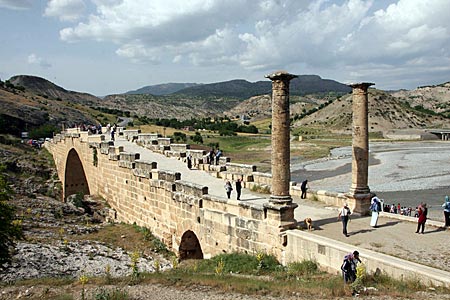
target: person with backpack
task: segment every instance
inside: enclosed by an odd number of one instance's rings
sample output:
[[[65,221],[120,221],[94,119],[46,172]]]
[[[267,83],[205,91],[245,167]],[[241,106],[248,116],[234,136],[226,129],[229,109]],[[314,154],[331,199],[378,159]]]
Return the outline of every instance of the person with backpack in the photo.
[[[342,221],[343,229],[343,234],[347,237],[349,236],[347,230],[347,226],[349,219],[349,217],[351,213],[350,208],[349,208],[347,203],[344,203],[344,205],[340,210],[338,216],[338,220],[340,220]]]
[[[357,264],[361,262],[360,258],[359,257],[359,252],[355,250],[353,253],[351,253],[347,254],[344,258],[343,265],[342,263],[341,268],[345,284],[346,283],[353,283],[356,279],[356,270]]]
[[[444,217],[445,227],[449,227],[450,225],[450,200],[448,195],[445,196],[445,201],[443,205],[442,206],[444,209]]]

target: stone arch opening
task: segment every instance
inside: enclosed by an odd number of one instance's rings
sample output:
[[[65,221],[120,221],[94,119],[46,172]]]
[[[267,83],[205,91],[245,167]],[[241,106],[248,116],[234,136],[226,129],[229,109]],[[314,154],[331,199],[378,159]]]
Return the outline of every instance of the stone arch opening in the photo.
[[[197,237],[193,231],[189,230],[182,235],[181,242],[179,248],[179,256],[180,260],[193,259],[203,259],[203,254],[200,243]]]
[[[82,193],[83,195],[90,194],[89,188],[84,169],[82,163],[78,154],[75,149],[71,149],[68,154],[66,163],[65,172],[65,177],[64,181],[65,185],[64,190],[64,199],[73,194]]]

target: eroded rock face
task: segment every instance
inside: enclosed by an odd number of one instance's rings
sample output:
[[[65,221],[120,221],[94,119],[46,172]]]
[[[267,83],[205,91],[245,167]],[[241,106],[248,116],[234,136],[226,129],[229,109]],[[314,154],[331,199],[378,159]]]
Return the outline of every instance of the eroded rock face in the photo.
[[[108,272],[111,277],[118,277],[131,275],[131,261],[130,254],[120,248],[113,249],[101,243],[93,241],[67,242],[59,241],[53,245],[41,243],[35,243],[21,242],[17,244],[16,252],[11,263],[7,265],[5,270],[0,273],[0,280],[7,282],[18,280],[27,279],[49,277],[78,277],[84,274],[91,276],[106,276]],[[158,259],[160,266],[160,271],[171,267],[169,262],[160,258],[145,257],[139,259],[137,264],[140,272],[155,272],[155,260]]]

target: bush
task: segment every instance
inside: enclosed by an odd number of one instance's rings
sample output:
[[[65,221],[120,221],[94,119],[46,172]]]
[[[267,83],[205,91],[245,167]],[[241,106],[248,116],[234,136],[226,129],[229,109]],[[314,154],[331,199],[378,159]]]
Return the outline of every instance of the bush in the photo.
[[[316,274],[318,271],[318,267],[316,262],[304,260],[305,261],[290,263],[287,267],[287,271],[289,276],[296,276],[309,275]]]
[[[191,140],[196,143],[199,144],[203,144],[203,139],[200,133],[198,132],[196,132],[194,136],[191,137]]]
[[[32,139],[44,138],[49,137],[49,138],[53,137],[54,133],[58,133],[60,129],[55,126],[51,125],[42,125],[42,126],[32,129],[29,132],[29,137]]]
[[[229,254],[221,254],[214,257],[208,260],[204,260],[199,262],[198,267],[198,271],[201,271],[211,273],[215,273],[219,262],[223,262],[222,267],[222,273],[254,274],[263,271],[270,272],[279,270],[281,266],[274,256],[265,254],[262,254],[261,260],[258,260],[257,256],[248,254],[240,253],[233,253]]]
[[[125,300],[130,299],[128,293],[117,288],[115,289],[110,290],[102,288],[100,288],[95,295],[94,299],[97,300]]]

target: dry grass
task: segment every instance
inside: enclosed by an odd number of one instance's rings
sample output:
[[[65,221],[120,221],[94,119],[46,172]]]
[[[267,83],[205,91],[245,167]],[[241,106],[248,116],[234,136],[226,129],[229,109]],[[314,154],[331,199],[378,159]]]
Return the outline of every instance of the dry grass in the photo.
[[[102,227],[99,231],[80,236],[73,236],[72,240],[93,240],[105,243],[105,244],[122,248],[129,252],[137,251],[142,254],[151,256],[152,253],[156,251],[168,257],[174,256],[172,255],[174,254],[167,250],[163,244],[153,236],[149,230],[133,225],[126,224],[120,223],[122,224],[110,224]]]

